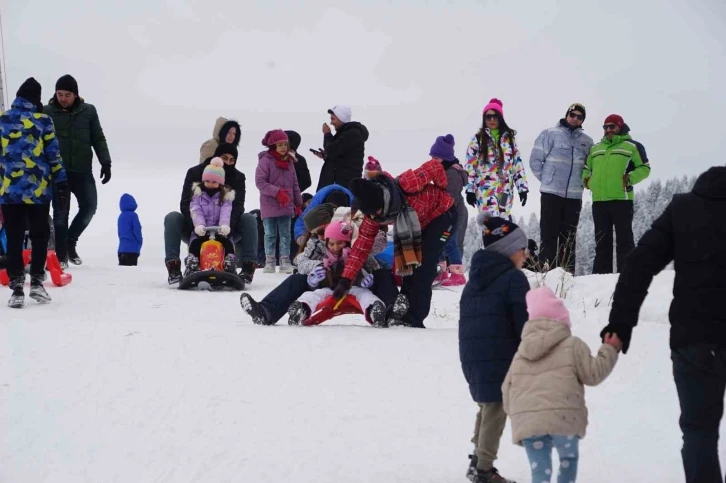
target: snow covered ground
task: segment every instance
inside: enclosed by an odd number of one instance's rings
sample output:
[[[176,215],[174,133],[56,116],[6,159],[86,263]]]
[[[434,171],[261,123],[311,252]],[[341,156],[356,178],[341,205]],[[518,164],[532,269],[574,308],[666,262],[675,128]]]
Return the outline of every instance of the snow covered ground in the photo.
[[[2,290],[0,313],[0,482],[119,482],[288,482],[303,483],[464,482],[475,413],[458,361],[457,328],[459,291],[437,289],[426,329],[373,329],[354,317],[340,318],[319,327],[288,327],[285,318],[275,327],[256,327],[239,307],[239,293],[181,292],[167,286],[163,264],[162,217],[177,206],[177,190],[140,189],[136,193],[146,241],[139,267],[116,267],[115,228],[117,201],[125,180],[101,187],[101,209],[78,248],[85,264],[71,268],[73,284],[60,288],[47,284],[54,303],[41,307],[30,301],[23,311],[8,310]],[[581,447],[580,481],[682,481],[678,403],[670,368],[667,316],[673,272],[658,277],[642,312],[642,323],[635,331],[630,353],[621,358],[611,378],[586,393],[592,421]],[[595,276],[566,281],[564,290],[576,333],[597,350],[599,332],[606,321],[616,276]],[[526,483],[530,481],[525,451],[510,443],[510,428],[506,429],[497,465],[505,475]],[[259,299],[283,279],[283,275],[258,273],[248,291]],[[552,272],[545,281],[554,287],[561,285],[562,275]]]

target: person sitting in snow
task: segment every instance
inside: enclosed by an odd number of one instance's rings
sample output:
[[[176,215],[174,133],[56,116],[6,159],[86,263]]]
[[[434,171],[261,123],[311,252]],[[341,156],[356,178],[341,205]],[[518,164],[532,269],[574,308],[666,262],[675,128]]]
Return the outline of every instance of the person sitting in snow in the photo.
[[[189,252],[186,261],[186,271],[185,276],[199,270],[199,260],[202,243],[210,239],[205,227],[212,226],[219,226],[219,230],[215,237],[224,247],[225,252],[224,265],[224,270],[231,273],[235,273],[235,262],[234,247],[228,236],[230,232],[230,222],[235,192],[230,187],[225,185],[225,176],[224,163],[221,158],[215,158],[205,167],[202,177],[202,183],[193,183],[190,207],[190,212],[194,226],[194,231],[190,237]]]
[[[482,212],[477,217],[477,222],[482,228],[484,248],[475,253],[471,262],[470,278],[463,291],[460,302],[459,349],[462,368],[472,397],[479,407],[472,441],[475,449],[467,475],[473,483],[506,483],[494,466],[506,420],[502,399],[502,386],[521,339],[521,334],[527,318],[526,295],[530,287],[527,279],[521,270],[526,258],[528,240],[523,230],[514,223],[500,217],[494,217],[488,212]]]
[[[136,212],[137,204],[133,196],[125,192],[121,198],[119,203],[121,212],[118,218],[117,224],[117,228],[119,240],[118,257],[120,266],[136,266],[138,261],[143,242],[142,229],[138,216]]]
[[[325,228],[323,239],[317,236],[310,238],[303,253],[298,256],[299,273],[308,275],[308,284],[312,290],[302,294],[289,308],[289,325],[298,325],[305,321],[322,301],[334,292],[330,287],[335,287],[340,279],[350,251],[353,228],[351,224],[346,222],[332,222]],[[358,301],[368,322],[377,327],[385,327],[386,317],[386,306],[369,290],[372,286],[374,278],[372,272],[380,267],[373,257],[369,257],[357,281],[357,286],[351,287],[350,294]]]
[[[579,456],[579,440],[585,437],[588,418],[584,395],[584,385],[595,386],[607,379],[616,364],[622,344],[617,335],[608,334],[596,357],[592,357],[588,345],[579,338],[572,335],[569,313],[563,302],[550,288],[545,286],[529,291],[526,296],[529,318],[522,331],[522,340],[502,386],[503,408],[511,420],[513,442],[525,448],[530,464],[533,483],[548,483],[553,475],[551,452],[553,445],[558,452],[560,461],[558,481],[576,482]]]

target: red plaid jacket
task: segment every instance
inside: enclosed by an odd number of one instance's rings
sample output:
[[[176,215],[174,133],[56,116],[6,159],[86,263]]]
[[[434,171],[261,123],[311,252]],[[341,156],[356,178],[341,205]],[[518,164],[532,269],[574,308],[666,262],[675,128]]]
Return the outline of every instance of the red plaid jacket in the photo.
[[[436,218],[447,211],[455,204],[455,200],[447,193],[446,189],[448,182],[445,170],[440,162],[435,160],[429,160],[417,169],[408,170],[399,176],[399,183],[406,197],[407,202],[417,212],[422,231]],[[377,234],[380,229],[380,225],[366,216],[359,229],[359,233],[346,262],[343,278],[354,280],[370,254]]]

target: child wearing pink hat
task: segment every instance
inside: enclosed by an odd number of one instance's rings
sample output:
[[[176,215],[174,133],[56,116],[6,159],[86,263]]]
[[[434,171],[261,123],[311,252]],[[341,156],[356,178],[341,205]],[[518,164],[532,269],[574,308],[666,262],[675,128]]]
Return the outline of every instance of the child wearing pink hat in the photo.
[[[533,483],[548,483],[553,475],[551,452],[553,446],[557,450],[560,460],[558,481],[576,482],[579,440],[585,436],[588,419],[584,396],[584,385],[596,386],[606,379],[615,366],[622,344],[617,335],[608,334],[596,357],[592,357],[586,343],[571,334],[571,323],[569,313],[561,300],[547,286],[528,291],[526,297],[529,320],[524,326],[521,342],[502,387],[504,410],[510,416],[514,443],[525,447],[530,464]]]

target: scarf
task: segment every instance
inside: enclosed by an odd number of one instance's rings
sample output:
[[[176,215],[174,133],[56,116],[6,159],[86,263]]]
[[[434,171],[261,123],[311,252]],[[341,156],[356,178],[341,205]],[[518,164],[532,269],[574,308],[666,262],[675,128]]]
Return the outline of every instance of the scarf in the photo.
[[[290,165],[290,156],[289,152],[284,156],[280,154],[275,150],[271,148],[270,153],[274,159],[276,164],[278,168],[283,169],[289,169]]]
[[[394,248],[394,262],[395,274],[401,276],[411,276],[414,270],[422,264],[422,231],[419,218],[415,210],[408,204],[404,195],[397,183],[386,176],[378,176],[375,180],[383,185],[384,203],[383,213],[380,217],[376,217],[376,221],[387,223],[393,222]]]
[[[342,262],[343,264],[346,262],[351,250],[348,246],[342,250],[341,254],[336,254],[332,252],[329,248],[326,248],[326,255],[323,261],[323,265],[326,270],[330,269],[335,263]]]

